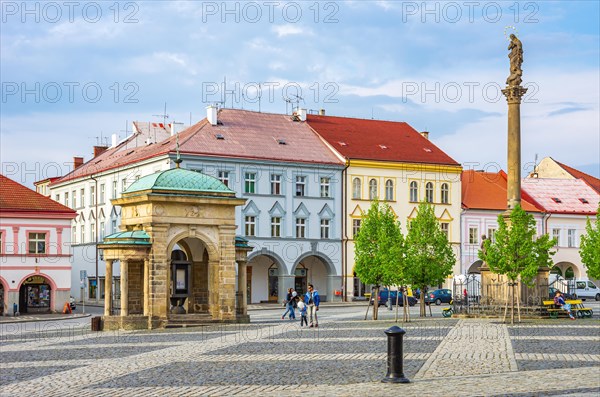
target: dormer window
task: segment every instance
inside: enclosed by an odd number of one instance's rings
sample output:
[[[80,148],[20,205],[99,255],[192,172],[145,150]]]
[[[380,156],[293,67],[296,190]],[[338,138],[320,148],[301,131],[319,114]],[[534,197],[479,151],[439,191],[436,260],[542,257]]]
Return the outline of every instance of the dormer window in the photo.
[[[589,201],[587,199],[583,198],[579,198],[579,201],[584,204],[589,204]]]
[[[286,139],[279,139],[277,140],[278,144],[282,145],[286,145],[287,144],[285,140]]]
[[[220,134],[216,134],[215,136],[217,140],[223,140],[225,139],[224,135]]]
[[[552,200],[556,203],[562,203],[562,202],[559,198],[553,197]]]

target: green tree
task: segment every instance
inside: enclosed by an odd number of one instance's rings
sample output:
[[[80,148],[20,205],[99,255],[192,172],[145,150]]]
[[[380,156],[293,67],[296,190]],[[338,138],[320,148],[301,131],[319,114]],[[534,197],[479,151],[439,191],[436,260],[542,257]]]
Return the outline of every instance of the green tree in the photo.
[[[407,283],[411,284],[413,289],[417,287],[421,289],[420,304],[420,316],[425,316],[424,291],[428,285],[435,285],[443,283],[447,276],[451,274],[456,260],[454,253],[445,233],[441,229],[432,205],[425,202],[419,204],[417,217],[409,223],[409,227],[405,242],[405,268],[404,273]]]
[[[373,293],[374,302],[373,319],[377,319],[379,287],[383,285],[395,285],[402,280],[402,253],[404,242],[399,223],[390,206],[386,203],[382,204],[375,200],[362,220],[360,229],[355,239],[355,265],[354,270],[362,282],[375,285]]]
[[[555,253],[549,250],[556,244],[546,233],[536,239],[536,224],[533,216],[525,212],[521,207],[517,206],[511,212],[509,218],[511,222],[507,223],[503,215],[498,215],[498,229],[495,235],[495,242],[492,243],[490,239],[485,240],[483,248],[478,255],[480,259],[486,262],[492,272],[506,276],[510,282],[512,294],[511,303],[511,323],[514,323],[514,308],[515,302],[514,298],[516,282],[519,278],[522,283],[530,285],[541,267],[552,266],[551,256]]]
[[[599,206],[596,215],[595,227],[588,216],[586,226],[586,234],[581,236],[580,255],[587,271],[588,277],[594,279],[600,279],[600,205]]]

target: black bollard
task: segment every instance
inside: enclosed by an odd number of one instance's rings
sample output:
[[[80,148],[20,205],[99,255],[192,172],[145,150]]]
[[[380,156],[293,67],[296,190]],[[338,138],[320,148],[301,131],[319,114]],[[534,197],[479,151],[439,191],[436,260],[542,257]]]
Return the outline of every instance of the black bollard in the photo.
[[[386,377],[382,379],[382,382],[387,383],[410,383],[410,379],[406,378],[403,372],[403,336],[406,332],[397,326],[393,326],[387,330],[384,331],[388,338],[388,355],[387,360],[388,368]]]

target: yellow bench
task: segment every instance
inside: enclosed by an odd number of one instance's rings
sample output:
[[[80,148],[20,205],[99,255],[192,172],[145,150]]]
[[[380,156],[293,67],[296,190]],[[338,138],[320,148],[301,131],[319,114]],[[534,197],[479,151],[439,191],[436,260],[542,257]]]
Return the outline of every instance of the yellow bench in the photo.
[[[566,300],[565,303],[571,304],[571,310],[576,316],[581,318],[586,317],[591,318],[593,314],[593,310],[591,308],[587,308],[583,306],[582,300],[577,299],[575,300]],[[552,300],[544,300],[543,304],[551,319],[552,318],[558,318],[559,312],[566,312],[563,308],[555,308],[554,301]]]

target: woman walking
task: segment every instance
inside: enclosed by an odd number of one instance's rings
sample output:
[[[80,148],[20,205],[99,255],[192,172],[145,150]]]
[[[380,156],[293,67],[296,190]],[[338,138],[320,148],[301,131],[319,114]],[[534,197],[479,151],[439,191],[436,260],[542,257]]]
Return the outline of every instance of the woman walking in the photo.
[[[289,316],[290,320],[291,320],[295,319],[294,300],[297,294],[293,289],[294,288],[289,288],[288,291],[286,298],[286,310],[282,316],[282,320],[285,319],[285,318],[289,311]]]

